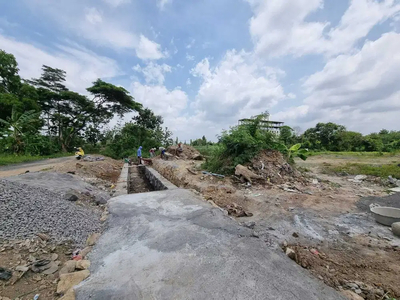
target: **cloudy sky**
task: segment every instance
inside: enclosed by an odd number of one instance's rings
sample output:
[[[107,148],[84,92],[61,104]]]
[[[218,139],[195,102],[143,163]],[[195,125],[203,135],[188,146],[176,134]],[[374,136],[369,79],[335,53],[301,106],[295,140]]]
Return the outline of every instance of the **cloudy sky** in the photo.
[[[238,119],[250,116],[269,110],[272,119],[282,121],[291,126],[298,126],[304,130],[320,122],[335,122],[346,125],[348,129],[369,133],[383,128],[399,130],[400,96],[400,0],[82,0],[0,0],[0,48],[15,55],[19,63],[21,76],[25,78],[39,77],[42,63],[66,70],[68,88],[84,93],[91,82],[98,78],[123,86],[140,102],[164,117],[165,123],[182,141],[205,136],[212,140],[222,130],[236,124]]]

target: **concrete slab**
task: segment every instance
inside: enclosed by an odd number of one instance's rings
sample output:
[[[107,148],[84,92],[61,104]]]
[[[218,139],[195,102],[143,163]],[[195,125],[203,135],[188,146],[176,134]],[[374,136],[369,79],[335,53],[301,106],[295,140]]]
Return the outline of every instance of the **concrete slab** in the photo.
[[[268,248],[263,240],[253,237],[250,229],[240,226],[233,220],[228,217],[218,208],[213,208],[188,190],[175,189],[141,194],[122,195],[109,201],[110,218],[109,226],[90,255],[92,276],[76,288],[78,300],[94,299],[98,300],[105,299],[208,299],[268,299],[281,300],[300,299],[304,300],[321,299],[345,299],[334,290],[313,278],[304,270],[280,252]]]

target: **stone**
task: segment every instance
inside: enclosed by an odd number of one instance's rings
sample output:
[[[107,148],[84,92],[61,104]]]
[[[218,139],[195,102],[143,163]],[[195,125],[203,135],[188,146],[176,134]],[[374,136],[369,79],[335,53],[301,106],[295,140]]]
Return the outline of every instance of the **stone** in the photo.
[[[35,234],[44,241],[48,241],[50,238],[47,234],[41,233],[37,233],[39,234]]]
[[[78,284],[90,276],[90,272],[87,270],[82,270],[84,271],[80,271],[72,273],[64,274],[60,275],[60,280],[57,286],[57,294],[63,294],[65,293],[74,286]]]
[[[392,231],[394,235],[400,237],[400,222],[395,222],[397,223],[393,223],[391,227],[392,227]]]
[[[357,177],[356,175],[354,179],[357,180],[361,181],[367,179],[367,176],[365,175],[357,175]]]
[[[358,289],[359,287],[357,284],[349,282],[350,283],[346,283],[345,286],[353,290]]]
[[[98,233],[92,233],[88,238],[86,242],[87,247],[88,246],[92,246],[95,245],[100,236],[100,234]]]
[[[9,280],[12,276],[12,271],[4,268],[2,267],[0,267],[0,280],[4,280],[5,281]]]
[[[42,279],[40,275],[37,274],[33,276],[32,279],[37,282],[41,281]]]
[[[71,193],[68,193],[64,195],[63,199],[69,201],[74,202],[78,200],[78,197],[75,195]]]
[[[389,183],[394,185],[397,184],[397,180],[392,177],[393,176],[388,176],[388,179]]]
[[[95,198],[95,202],[97,205],[106,204],[107,204],[108,198],[107,200],[104,196],[100,195],[96,195]]]
[[[76,261],[72,260],[71,260],[64,262],[64,265],[59,272],[60,275],[74,272],[76,267]]]
[[[235,168],[235,174],[236,176],[240,176],[246,180],[247,182],[252,183],[252,179],[262,179],[262,177],[249,170],[245,167],[242,165],[238,164]]]
[[[83,257],[81,258],[85,258],[87,255],[92,249],[92,247],[85,247],[80,253],[80,255]]]
[[[58,257],[58,254],[54,253],[51,255],[51,260],[54,261],[56,261]]]
[[[51,266],[49,268],[42,272],[43,274],[48,275],[52,274],[58,271],[58,264],[54,262],[51,262],[50,264]]]
[[[27,272],[29,269],[29,267],[25,266],[18,266],[14,269],[17,271],[23,272]]]
[[[296,232],[293,232],[292,236],[296,238],[300,237],[298,236],[300,235]]]
[[[76,269],[79,270],[85,270],[89,268],[90,266],[90,261],[88,260],[81,260],[76,262]]]
[[[252,221],[250,222],[244,222],[242,223],[244,227],[246,227],[252,229],[255,227],[256,223]]]
[[[75,293],[73,288],[70,288],[64,295],[63,297],[59,298],[59,300],[75,300]]]
[[[288,257],[293,260],[295,260],[295,257],[296,255],[294,250],[288,247],[287,247],[285,252]]]
[[[348,299],[351,300],[363,300],[365,299],[355,293],[349,290],[344,290],[340,292]]]

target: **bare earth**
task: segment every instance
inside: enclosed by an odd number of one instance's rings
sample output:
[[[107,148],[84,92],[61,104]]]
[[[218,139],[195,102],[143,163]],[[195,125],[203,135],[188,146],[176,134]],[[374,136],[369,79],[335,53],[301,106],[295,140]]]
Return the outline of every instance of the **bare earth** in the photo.
[[[382,296],[400,297],[400,285],[398,279],[400,275],[400,239],[392,234],[389,228],[376,223],[368,211],[357,208],[356,204],[364,197],[371,196],[380,197],[387,196],[387,187],[379,185],[379,180],[370,176],[360,183],[349,182],[354,176],[339,177],[320,173],[324,163],[337,164],[360,161],[366,158],[330,157],[313,157],[299,165],[307,168],[311,171],[296,177],[284,176],[278,184],[259,181],[248,187],[234,177],[219,178],[201,173],[201,162],[182,158],[165,161],[160,159],[153,160],[153,167],[176,185],[193,190],[202,195],[204,199],[226,210],[240,222],[247,226],[252,226],[251,222],[255,222],[254,233],[272,247],[282,246],[284,250],[288,247],[296,252],[292,257],[298,264],[307,269],[319,279],[338,290],[351,290],[358,293],[363,299],[386,299]],[[394,157],[374,158],[374,163],[390,162]],[[252,217],[238,217],[245,215]]]

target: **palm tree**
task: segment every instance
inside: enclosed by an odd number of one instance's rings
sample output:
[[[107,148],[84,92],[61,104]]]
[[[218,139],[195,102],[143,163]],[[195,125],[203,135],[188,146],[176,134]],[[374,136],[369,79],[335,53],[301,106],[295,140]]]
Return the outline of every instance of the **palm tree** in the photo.
[[[8,134],[8,136],[12,137],[14,144],[14,151],[17,152],[19,151],[22,144],[21,138],[25,135],[24,133],[31,130],[35,130],[34,124],[38,122],[38,119],[41,113],[33,110],[27,111],[21,114],[17,110],[14,105],[12,109],[11,117],[7,117],[6,119],[0,119],[0,123],[4,125],[3,131],[4,129]]]

